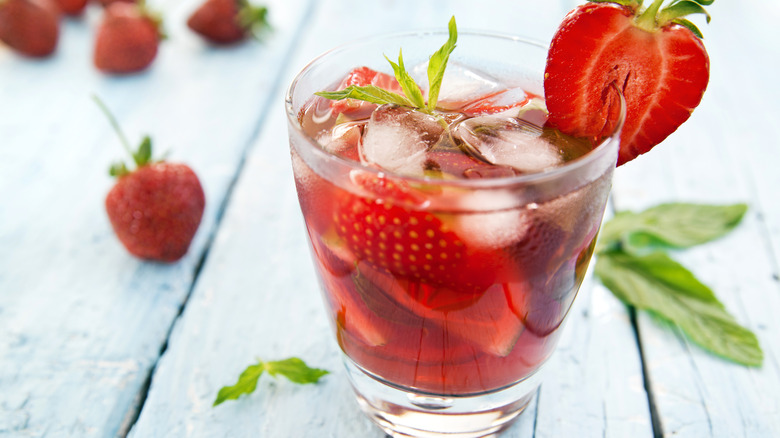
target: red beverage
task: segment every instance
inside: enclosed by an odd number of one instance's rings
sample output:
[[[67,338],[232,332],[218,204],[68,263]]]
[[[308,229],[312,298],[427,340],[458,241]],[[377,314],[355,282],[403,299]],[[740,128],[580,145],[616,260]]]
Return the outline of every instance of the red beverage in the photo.
[[[517,418],[530,401],[541,380],[540,369],[552,353],[590,259],[606,203],[617,158],[621,120],[607,121],[618,128],[606,138],[577,139],[548,128],[542,83],[547,48],[518,38],[469,32],[459,38],[453,18],[446,32],[420,32],[367,39],[333,50],[312,61],[293,81],[286,98],[293,172],[317,272],[332,325],[342,351],[347,375],[363,412],[391,436],[479,438],[497,433]],[[380,54],[397,52],[402,47],[397,63]]]
[[[553,176],[559,168],[588,160],[587,155],[596,145],[543,127],[546,116],[540,96],[518,87],[504,88],[498,85],[466,100],[442,98],[437,112],[431,115],[392,105],[329,101],[315,96],[300,110],[298,120],[304,134],[318,142],[320,150],[307,150],[292,143],[292,157],[298,192],[318,273],[340,345],[346,355],[363,370],[386,383],[426,394],[447,395],[479,394],[505,388],[533,374],[550,355],[590,259],[610,185],[613,164],[563,182]],[[469,76],[485,74],[470,70]]]

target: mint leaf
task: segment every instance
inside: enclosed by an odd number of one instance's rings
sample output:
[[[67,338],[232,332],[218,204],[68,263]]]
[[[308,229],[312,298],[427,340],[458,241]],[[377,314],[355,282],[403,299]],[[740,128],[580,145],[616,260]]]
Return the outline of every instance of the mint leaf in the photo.
[[[292,382],[302,384],[313,383],[317,383],[321,377],[329,373],[327,370],[312,368],[308,367],[300,358],[293,357],[283,360],[266,362],[259,360],[257,364],[250,365],[241,373],[238,380],[234,385],[222,387],[218,392],[217,397],[212,406],[217,406],[225,401],[238,399],[243,394],[249,394],[255,391],[258,382],[263,373],[267,371],[272,376],[283,375]]]
[[[429,58],[428,73],[429,86],[427,107],[421,90],[406,69],[403,61],[402,48],[399,52],[398,63],[394,62],[386,56],[387,61],[391,64],[396,79],[404,92],[405,96],[394,93],[375,86],[350,86],[343,90],[330,92],[316,92],[315,95],[333,100],[339,100],[350,98],[377,104],[393,104],[403,106],[432,114],[436,107],[443,77],[450,55],[456,46],[457,36],[457,28],[454,15],[448,24],[449,34],[449,39],[442,47]]]
[[[252,393],[256,388],[259,379],[265,370],[264,364],[261,360],[258,364],[247,367],[240,375],[238,380],[234,385],[222,387],[219,391],[216,399],[212,406],[216,406],[227,400],[236,399],[241,395]]]
[[[428,103],[427,107],[429,111],[435,110],[444,74],[450,55],[456,47],[457,37],[457,28],[454,16],[450,20],[448,27],[449,33],[449,39],[439,50],[430,57],[427,71],[429,84]]]
[[[610,248],[621,247],[626,251],[637,253],[643,250],[658,247],[685,248],[711,241],[724,235],[738,225],[747,210],[747,206],[743,204],[721,206],[685,203],[669,203],[656,206],[639,213],[621,212],[615,215],[613,219],[604,224],[601,231],[597,251],[602,252]]]
[[[410,76],[403,63],[402,50],[399,50],[398,63],[395,63],[385,56],[387,60],[391,65],[393,69],[395,77],[407,97],[412,103],[415,108],[421,109],[425,107],[424,99],[420,89],[412,77]]]
[[[312,368],[308,367],[301,359],[295,357],[284,360],[267,362],[265,364],[266,369],[270,375],[274,376],[281,374],[292,382],[302,384],[313,383],[317,383],[321,377],[329,373],[328,371],[322,369]]]
[[[380,105],[385,104],[393,104],[410,107],[415,106],[405,97],[372,85],[366,86],[352,86],[348,87],[343,90],[328,92],[316,92],[315,95],[333,100],[340,100],[348,98],[356,99]]]
[[[739,325],[718,300],[710,289],[695,278],[693,274],[662,252],[658,251],[642,256],[632,255],[619,250],[600,254],[595,265],[595,275],[622,301],[639,309],[647,310],[677,325],[694,342],[715,354],[747,366],[760,366],[763,360],[763,354],[756,337],[752,332]]]
[[[137,151],[133,155],[134,161],[138,167],[144,166],[150,162],[152,157],[152,148],[151,139],[149,136],[145,136],[142,140]]]

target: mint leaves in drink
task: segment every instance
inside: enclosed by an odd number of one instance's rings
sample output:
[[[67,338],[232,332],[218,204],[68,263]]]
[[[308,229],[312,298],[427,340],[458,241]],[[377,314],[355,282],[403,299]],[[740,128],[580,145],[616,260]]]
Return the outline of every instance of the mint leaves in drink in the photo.
[[[718,206],[679,203],[659,205],[639,213],[621,212],[603,226],[597,248],[595,274],[614,295],[627,304],[651,313],[675,324],[693,341],[714,354],[747,366],[760,366],[763,360],[763,353],[754,334],[736,322],[710,288],[703,284],[688,270],[669,256],[665,250],[686,248],[711,241],[726,234],[739,224],[747,209],[745,204]]]
[[[327,370],[311,368],[303,361],[295,356],[287,359],[267,362],[260,360],[255,364],[248,366],[240,375],[238,380],[234,385],[222,387],[219,391],[213,406],[217,406],[227,400],[232,400],[237,399],[240,395],[252,393],[256,388],[258,382],[263,373],[266,372],[274,377],[281,375],[295,383],[302,384],[317,383],[321,377],[329,373]]]
[[[397,63],[384,56],[392,66],[395,76],[405,95],[398,94],[373,85],[363,86],[352,85],[342,90],[329,92],[325,91],[314,93],[318,96],[333,100],[340,100],[350,98],[364,101],[375,104],[393,104],[418,110],[431,115],[436,108],[443,78],[450,55],[457,45],[457,28],[455,18],[451,17],[448,27],[449,37],[447,42],[429,58],[427,73],[428,79],[428,99],[426,103],[420,88],[408,72],[404,64],[402,50],[400,49]]]

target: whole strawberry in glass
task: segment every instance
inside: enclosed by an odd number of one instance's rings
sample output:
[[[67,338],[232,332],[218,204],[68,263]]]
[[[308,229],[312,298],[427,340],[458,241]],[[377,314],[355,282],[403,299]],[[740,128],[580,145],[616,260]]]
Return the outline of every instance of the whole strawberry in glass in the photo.
[[[198,177],[190,167],[184,164],[152,160],[151,138],[145,136],[137,150],[133,152],[113,117],[99,100],[98,102],[106,113],[125,147],[133,158],[134,169],[129,169],[123,162],[112,164],[110,174],[118,178],[105,200],[106,212],[116,235],[129,252],[139,258],[163,262],[175,262],[185,255],[201,221],[205,205],[205,196]]]

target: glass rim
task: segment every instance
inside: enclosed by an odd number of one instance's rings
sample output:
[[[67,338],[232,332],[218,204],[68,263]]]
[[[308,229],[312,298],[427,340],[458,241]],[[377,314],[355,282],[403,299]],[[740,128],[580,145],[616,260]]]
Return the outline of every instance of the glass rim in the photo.
[[[330,56],[361,45],[370,44],[380,40],[439,35],[448,35],[447,31],[438,29],[385,33],[338,45],[318,55],[305,65],[294,77],[285,94],[285,110],[288,121],[288,126],[292,126],[300,137],[306,140],[306,146],[319,159],[332,160],[353,170],[372,173],[380,179],[387,176],[414,184],[420,184],[472,189],[493,189],[521,185],[540,183],[561,178],[600,160],[607,154],[614,143],[619,143],[626,116],[626,102],[620,89],[615,86],[621,106],[616,126],[612,134],[605,138],[593,149],[582,156],[552,168],[538,172],[504,177],[472,179],[461,178],[448,180],[399,174],[391,171],[371,166],[330,153],[323,149],[317,140],[306,134],[298,120],[298,113],[293,107],[293,96],[297,84],[310,69]],[[544,49],[549,47],[534,39],[512,34],[488,31],[458,30],[458,37],[482,37],[499,39]]]

